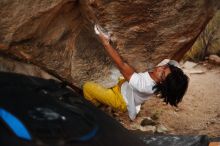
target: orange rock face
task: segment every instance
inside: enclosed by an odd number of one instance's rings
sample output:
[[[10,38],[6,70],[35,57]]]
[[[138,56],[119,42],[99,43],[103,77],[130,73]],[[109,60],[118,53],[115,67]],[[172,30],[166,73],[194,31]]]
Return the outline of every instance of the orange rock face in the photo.
[[[30,62],[39,66],[62,79],[80,86],[87,80],[103,81],[108,79],[113,64],[104,51],[102,46],[93,31],[93,26],[96,22],[110,32],[113,44],[123,58],[125,60],[135,67],[138,71],[142,71],[154,65],[163,59],[168,58],[180,51],[182,55],[189,49],[197,37],[215,13],[219,5],[219,1],[201,0],[188,1],[184,0],[171,0],[167,1],[163,0],[104,0],[12,0],[4,0],[0,2],[0,52],[27,62]]]

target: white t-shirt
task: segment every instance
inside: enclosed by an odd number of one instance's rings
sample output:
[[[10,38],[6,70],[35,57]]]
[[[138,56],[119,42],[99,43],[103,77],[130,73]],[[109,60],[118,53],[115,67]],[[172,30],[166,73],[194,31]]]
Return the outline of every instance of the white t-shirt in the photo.
[[[148,99],[148,97],[152,95],[154,93],[153,88],[154,84],[155,86],[155,81],[151,78],[148,72],[143,72],[145,73],[133,73],[128,83],[127,81],[122,84],[121,88],[121,92],[124,99],[127,105],[127,109],[131,120],[134,120],[136,116],[140,110],[140,107],[143,102]]]

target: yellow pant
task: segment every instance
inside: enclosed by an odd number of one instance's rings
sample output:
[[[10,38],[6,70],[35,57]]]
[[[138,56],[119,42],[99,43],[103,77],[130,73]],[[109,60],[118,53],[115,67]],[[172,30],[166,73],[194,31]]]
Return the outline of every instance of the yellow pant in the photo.
[[[83,89],[84,97],[91,102],[96,106],[100,105],[100,103],[107,105],[111,107],[116,110],[119,110],[124,112],[127,110],[125,101],[124,100],[120,92],[120,88],[119,85],[117,85],[111,88],[105,88],[99,84],[92,82],[86,82],[83,87]]]

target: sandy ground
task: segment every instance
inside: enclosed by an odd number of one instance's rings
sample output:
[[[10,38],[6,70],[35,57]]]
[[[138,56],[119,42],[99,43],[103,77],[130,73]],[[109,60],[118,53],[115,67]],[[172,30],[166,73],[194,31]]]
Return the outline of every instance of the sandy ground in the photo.
[[[142,109],[138,116],[134,122],[130,121],[126,113],[118,113],[110,114],[113,116],[127,128],[130,129],[135,129],[140,123],[144,117],[150,117],[154,116],[158,117],[158,122],[163,125],[168,129],[167,133],[172,134],[183,134],[204,135],[208,135],[211,137],[220,137],[220,66],[213,65],[205,63],[201,63],[192,69],[198,71],[204,71],[204,73],[194,74],[196,73],[189,73],[189,70],[187,71],[189,75],[190,81],[188,90],[183,100],[179,105],[178,108],[175,108],[165,104],[157,97],[151,97],[143,106],[142,104]]]

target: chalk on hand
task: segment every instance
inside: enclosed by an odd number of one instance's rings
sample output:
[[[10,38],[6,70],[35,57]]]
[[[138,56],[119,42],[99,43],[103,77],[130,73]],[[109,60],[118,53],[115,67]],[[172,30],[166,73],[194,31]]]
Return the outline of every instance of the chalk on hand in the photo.
[[[95,33],[99,35],[100,34],[102,34],[106,39],[110,39],[110,37],[109,33],[100,26],[96,24],[94,26]]]

